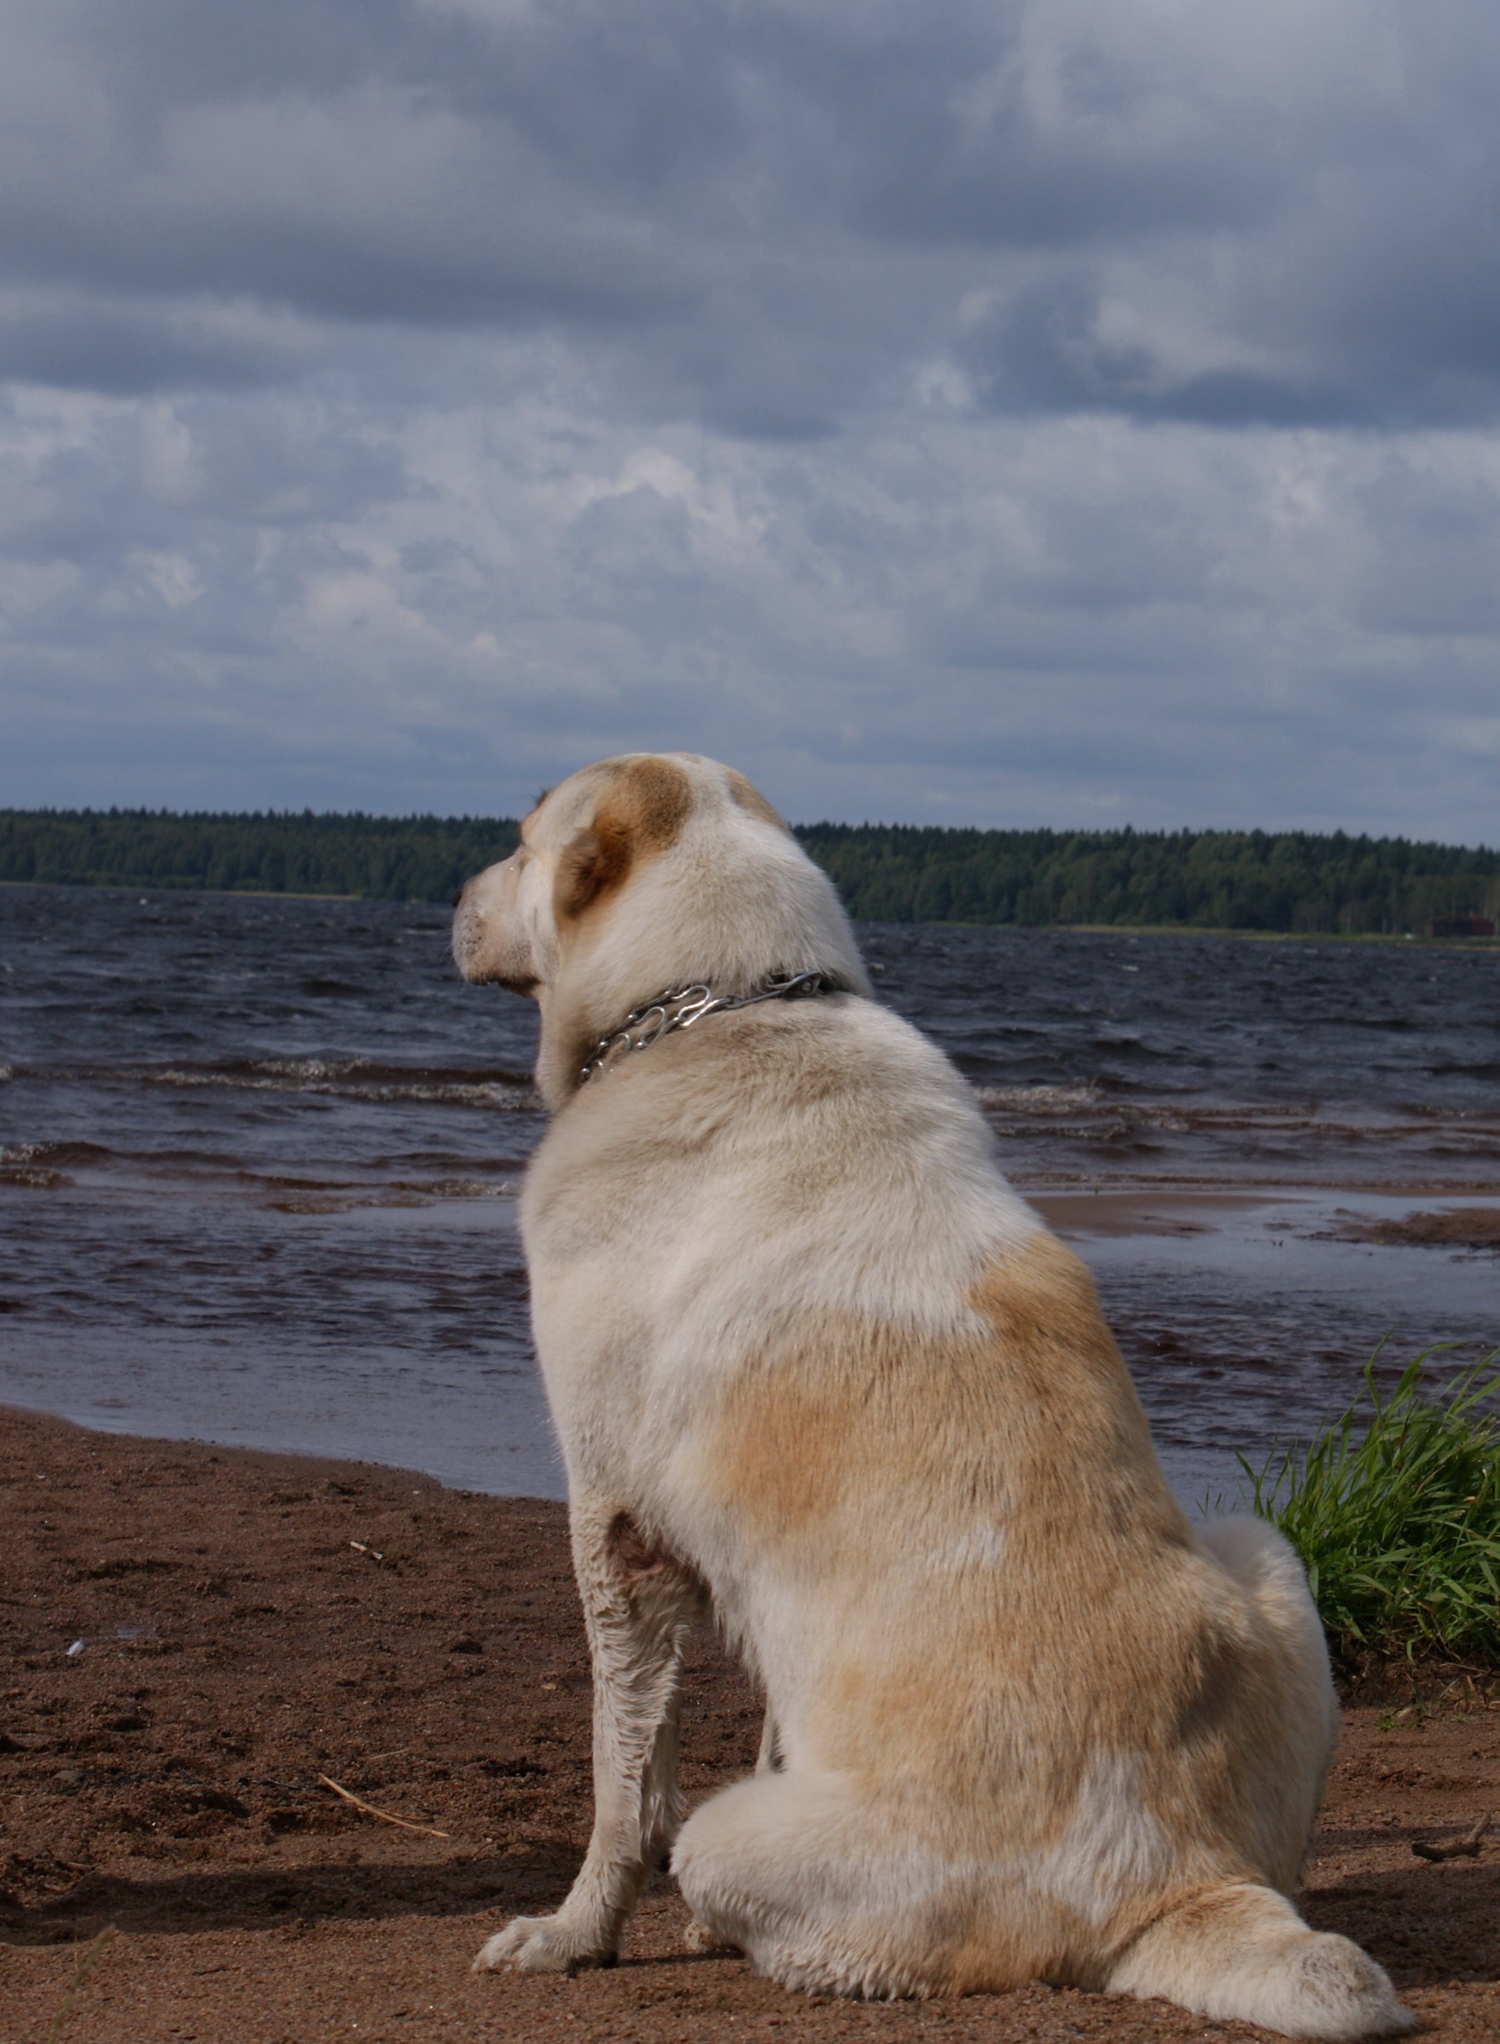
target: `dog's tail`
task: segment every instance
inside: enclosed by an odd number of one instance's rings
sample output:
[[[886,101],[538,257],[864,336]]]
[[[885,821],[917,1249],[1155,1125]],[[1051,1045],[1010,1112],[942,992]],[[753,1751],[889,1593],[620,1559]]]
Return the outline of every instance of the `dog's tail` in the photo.
[[[1311,1932],[1284,1897],[1259,1885],[1236,1884],[1201,1892],[1176,1906],[1141,1935],[1119,1960],[1107,1984],[1111,1990],[1141,1997],[1161,1996],[1211,2018],[1244,2020],[1298,2038],[1327,2040],[1327,2044],[1406,2034],[1417,2019],[1398,2002],[1386,1973],[1356,1945],[1341,1936]]]

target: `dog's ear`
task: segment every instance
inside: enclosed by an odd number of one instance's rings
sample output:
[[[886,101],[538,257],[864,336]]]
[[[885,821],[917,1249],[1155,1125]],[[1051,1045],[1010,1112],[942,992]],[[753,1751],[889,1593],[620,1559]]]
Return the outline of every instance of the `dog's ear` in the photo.
[[[681,766],[668,758],[647,756],[621,764],[602,793],[590,823],[576,833],[563,850],[557,868],[555,903],[559,921],[575,918],[620,888],[639,859],[664,850],[675,840],[691,808],[692,786]]]
[[[754,785],[735,769],[729,768],[726,772],[730,795],[736,804],[746,812],[785,831],[787,827],[784,820]]]
[[[621,832],[608,826],[602,831],[596,826],[579,830],[565,847],[559,860],[556,879],[556,907],[559,920],[579,916],[599,899],[622,884],[631,864],[629,839]]]

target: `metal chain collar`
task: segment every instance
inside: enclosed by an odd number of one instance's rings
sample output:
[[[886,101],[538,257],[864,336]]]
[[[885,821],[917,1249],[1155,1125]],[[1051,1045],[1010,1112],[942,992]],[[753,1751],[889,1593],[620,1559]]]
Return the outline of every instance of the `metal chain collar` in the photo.
[[[690,1027],[708,1014],[742,1008],[772,999],[799,998],[848,990],[841,981],[818,970],[789,975],[775,975],[749,993],[716,995],[706,983],[665,991],[631,1012],[617,1029],[600,1039],[579,1073],[579,1084],[608,1069],[624,1055],[647,1049],[669,1033]]]

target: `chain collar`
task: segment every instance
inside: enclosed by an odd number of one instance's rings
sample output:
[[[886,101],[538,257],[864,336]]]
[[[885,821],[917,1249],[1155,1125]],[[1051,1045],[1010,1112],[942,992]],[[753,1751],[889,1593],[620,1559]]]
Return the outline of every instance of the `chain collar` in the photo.
[[[629,1053],[647,1049],[667,1034],[689,1027],[708,1014],[742,1008],[772,999],[801,998],[848,990],[841,980],[816,969],[792,975],[774,974],[753,991],[737,994],[717,994],[705,983],[667,990],[631,1012],[617,1029],[601,1038],[579,1073],[579,1086],[607,1070]]]

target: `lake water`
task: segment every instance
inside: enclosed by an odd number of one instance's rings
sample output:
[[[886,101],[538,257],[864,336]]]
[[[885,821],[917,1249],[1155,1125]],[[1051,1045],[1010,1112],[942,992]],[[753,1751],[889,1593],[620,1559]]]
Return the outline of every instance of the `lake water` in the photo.
[[[529,1345],[513,1196],[542,1123],[527,1075],[534,1038],[530,1004],[458,981],[447,955],[448,914],[428,905],[0,887],[0,1402],[44,1408],[101,1427],[346,1455],[415,1467],[479,1491],[558,1494],[562,1484]],[[881,996],[941,1041],[978,1090],[1011,1176],[1089,1260],[1175,1481],[1186,1495],[1233,1485],[1236,1447],[1255,1457],[1339,1411],[1381,1338],[1393,1365],[1432,1341],[1456,1341],[1455,1365],[1500,1342],[1500,1261],[1494,1252],[1343,1239],[1361,1221],[1453,1206],[1500,1206],[1500,950],[882,925],[861,931]]]

